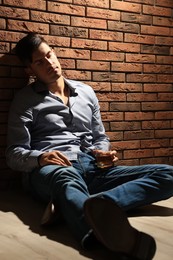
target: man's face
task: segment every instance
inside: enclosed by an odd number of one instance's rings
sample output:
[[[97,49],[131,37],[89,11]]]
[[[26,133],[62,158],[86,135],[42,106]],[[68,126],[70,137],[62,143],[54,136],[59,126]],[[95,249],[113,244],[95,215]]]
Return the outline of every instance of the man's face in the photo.
[[[61,66],[59,62],[53,49],[50,48],[45,42],[41,43],[37,50],[33,52],[32,57],[32,62],[28,67],[28,69],[29,73],[35,76],[41,81],[46,84],[51,84],[55,82],[58,78],[62,76]]]

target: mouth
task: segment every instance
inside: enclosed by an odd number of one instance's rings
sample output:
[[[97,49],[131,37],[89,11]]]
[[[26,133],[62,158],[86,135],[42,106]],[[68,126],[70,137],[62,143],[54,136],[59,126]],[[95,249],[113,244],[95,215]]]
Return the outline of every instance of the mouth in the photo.
[[[57,66],[55,67],[50,67],[48,70],[48,74],[52,73],[53,72],[57,72],[59,68]]]

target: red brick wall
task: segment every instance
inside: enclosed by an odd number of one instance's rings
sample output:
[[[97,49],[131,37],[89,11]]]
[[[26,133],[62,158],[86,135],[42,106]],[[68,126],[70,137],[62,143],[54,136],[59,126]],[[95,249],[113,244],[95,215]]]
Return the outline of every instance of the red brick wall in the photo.
[[[58,1],[38,0],[0,0],[0,125],[0,188],[9,180],[14,180],[16,175],[11,173],[6,166],[4,152],[6,144],[6,134],[8,110],[12,98],[15,92],[24,85],[25,75],[18,60],[13,53],[13,49],[17,41],[29,31],[39,32],[44,35],[55,49],[60,60],[66,77],[87,82],[94,88],[100,101],[103,121],[112,143],[112,147],[119,150],[120,164],[167,163],[172,164],[173,160],[173,91],[173,4],[173,0],[94,0],[62,0]]]

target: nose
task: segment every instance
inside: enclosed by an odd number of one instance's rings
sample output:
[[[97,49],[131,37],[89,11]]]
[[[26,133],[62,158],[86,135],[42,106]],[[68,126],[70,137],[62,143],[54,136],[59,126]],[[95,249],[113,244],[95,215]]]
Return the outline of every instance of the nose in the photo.
[[[45,57],[45,61],[47,64],[51,64],[51,66],[53,62],[52,61],[50,58]]]

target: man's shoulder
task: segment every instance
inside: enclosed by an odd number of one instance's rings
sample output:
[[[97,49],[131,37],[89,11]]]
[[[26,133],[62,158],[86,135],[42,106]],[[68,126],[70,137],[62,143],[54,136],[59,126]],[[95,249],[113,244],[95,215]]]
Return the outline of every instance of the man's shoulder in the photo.
[[[87,89],[88,91],[91,90],[89,91],[94,92],[93,88],[89,85],[88,84],[81,81],[68,79],[65,79],[65,81],[68,85],[77,90],[81,90],[80,89],[85,91]]]
[[[28,84],[23,87],[16,92],[15,97],[22,96],[24,95],[25,97],[25,94],[28,94],[33,92],[32,85],[33,87],[33,83],[29,84]]]

